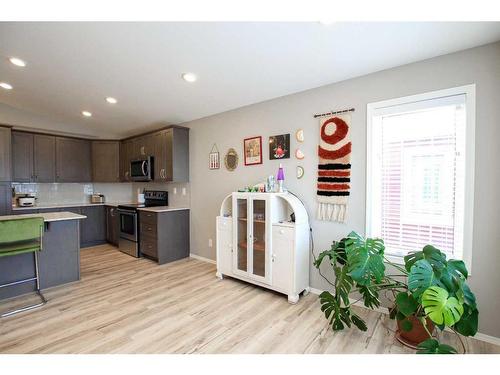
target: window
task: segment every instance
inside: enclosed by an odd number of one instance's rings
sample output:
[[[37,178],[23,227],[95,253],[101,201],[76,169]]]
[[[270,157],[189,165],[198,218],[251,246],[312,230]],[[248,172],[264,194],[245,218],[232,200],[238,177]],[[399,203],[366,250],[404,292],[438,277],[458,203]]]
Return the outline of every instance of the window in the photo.
[[[475,85],[467,86],[369,104],[367,108],[367,207],[366,236],[383,238],[386,246],[386,254],[391,260],[401,262],[403,257],[412,251],[421,250],[424,245],[431,244],[447,254],[447,258],[464,259],[470,270],[471,262],[474,159]]]

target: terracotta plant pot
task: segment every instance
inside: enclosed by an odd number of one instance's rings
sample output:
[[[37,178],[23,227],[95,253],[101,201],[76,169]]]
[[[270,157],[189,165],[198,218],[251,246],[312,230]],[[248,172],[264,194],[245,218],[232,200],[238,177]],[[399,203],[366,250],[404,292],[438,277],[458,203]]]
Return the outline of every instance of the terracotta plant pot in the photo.
[[[405,319],[408,320],[412,323],[412,329],[409,331],[404,331],[402,327],[403,320],[397,320],[398,329],[396,334],[396,338],[403,344],[412,348],[416,348],[419,344],[429,338],[429,335],[421,322],[416,316],[410,316]],[[432,334],[434,330],[435,326],[431,320],[427,318],[426,321],[427,330]]]

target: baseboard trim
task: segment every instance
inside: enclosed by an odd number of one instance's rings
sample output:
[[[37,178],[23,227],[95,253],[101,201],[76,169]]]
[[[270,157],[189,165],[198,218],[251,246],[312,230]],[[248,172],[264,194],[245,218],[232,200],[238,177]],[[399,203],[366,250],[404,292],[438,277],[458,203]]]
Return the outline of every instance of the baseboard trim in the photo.
[[[500,346],[500,338],[482,333],[478,332],[473,338],[478,340],[481,341]],[[368,309],[361,301],[356,302],[356,300],[351,298],[350,297],[350,302],[357,306],[367,309]],[[378,312],[386,314],[388,314],[388,309],[383,307],[379,307],[375,309],[369,309]],[[313,288],[311,286],[310,291],[311,293],[317,295],[321,294],[323,291],[319,289]]]
[[[201,261],[213,264],[216,264],[216,261],[211,259],[207,258],[191,253],[189,254],[190,258],[196,259]]]

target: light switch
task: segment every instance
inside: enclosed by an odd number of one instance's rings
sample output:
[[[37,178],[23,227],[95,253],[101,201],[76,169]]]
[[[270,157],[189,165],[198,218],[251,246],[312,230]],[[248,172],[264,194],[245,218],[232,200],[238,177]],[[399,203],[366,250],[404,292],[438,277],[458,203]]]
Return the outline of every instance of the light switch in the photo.
[[[213,242],[211,238],[208,240],[208,246],[211,248],[213,246]]]

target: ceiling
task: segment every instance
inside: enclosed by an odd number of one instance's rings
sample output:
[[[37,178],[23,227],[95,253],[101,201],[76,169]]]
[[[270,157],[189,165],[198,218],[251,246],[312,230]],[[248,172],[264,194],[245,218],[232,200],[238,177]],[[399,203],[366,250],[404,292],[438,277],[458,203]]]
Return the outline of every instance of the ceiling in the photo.
[[[500,23],[336,23],[328,26],[318,23],[110,23],[20,23],[0,22],[0,80],[11,84],[15,88],[9,91],[0,89],[0,123],[105,138],[120,138],[168,124],[178,124],[247,105],[381,70],[500,40]],[[20,57],[29,64],[24,68],[14,67],[7,59],[12,56]],[[183,72],[193,72],[199,77],[196,83],[187,83],[180,77]],[[118,98],[118,104],[112,105],[105,102],[106,95]],[[90,110],[94,115],[90,118],[83,118],[81,110]]]

